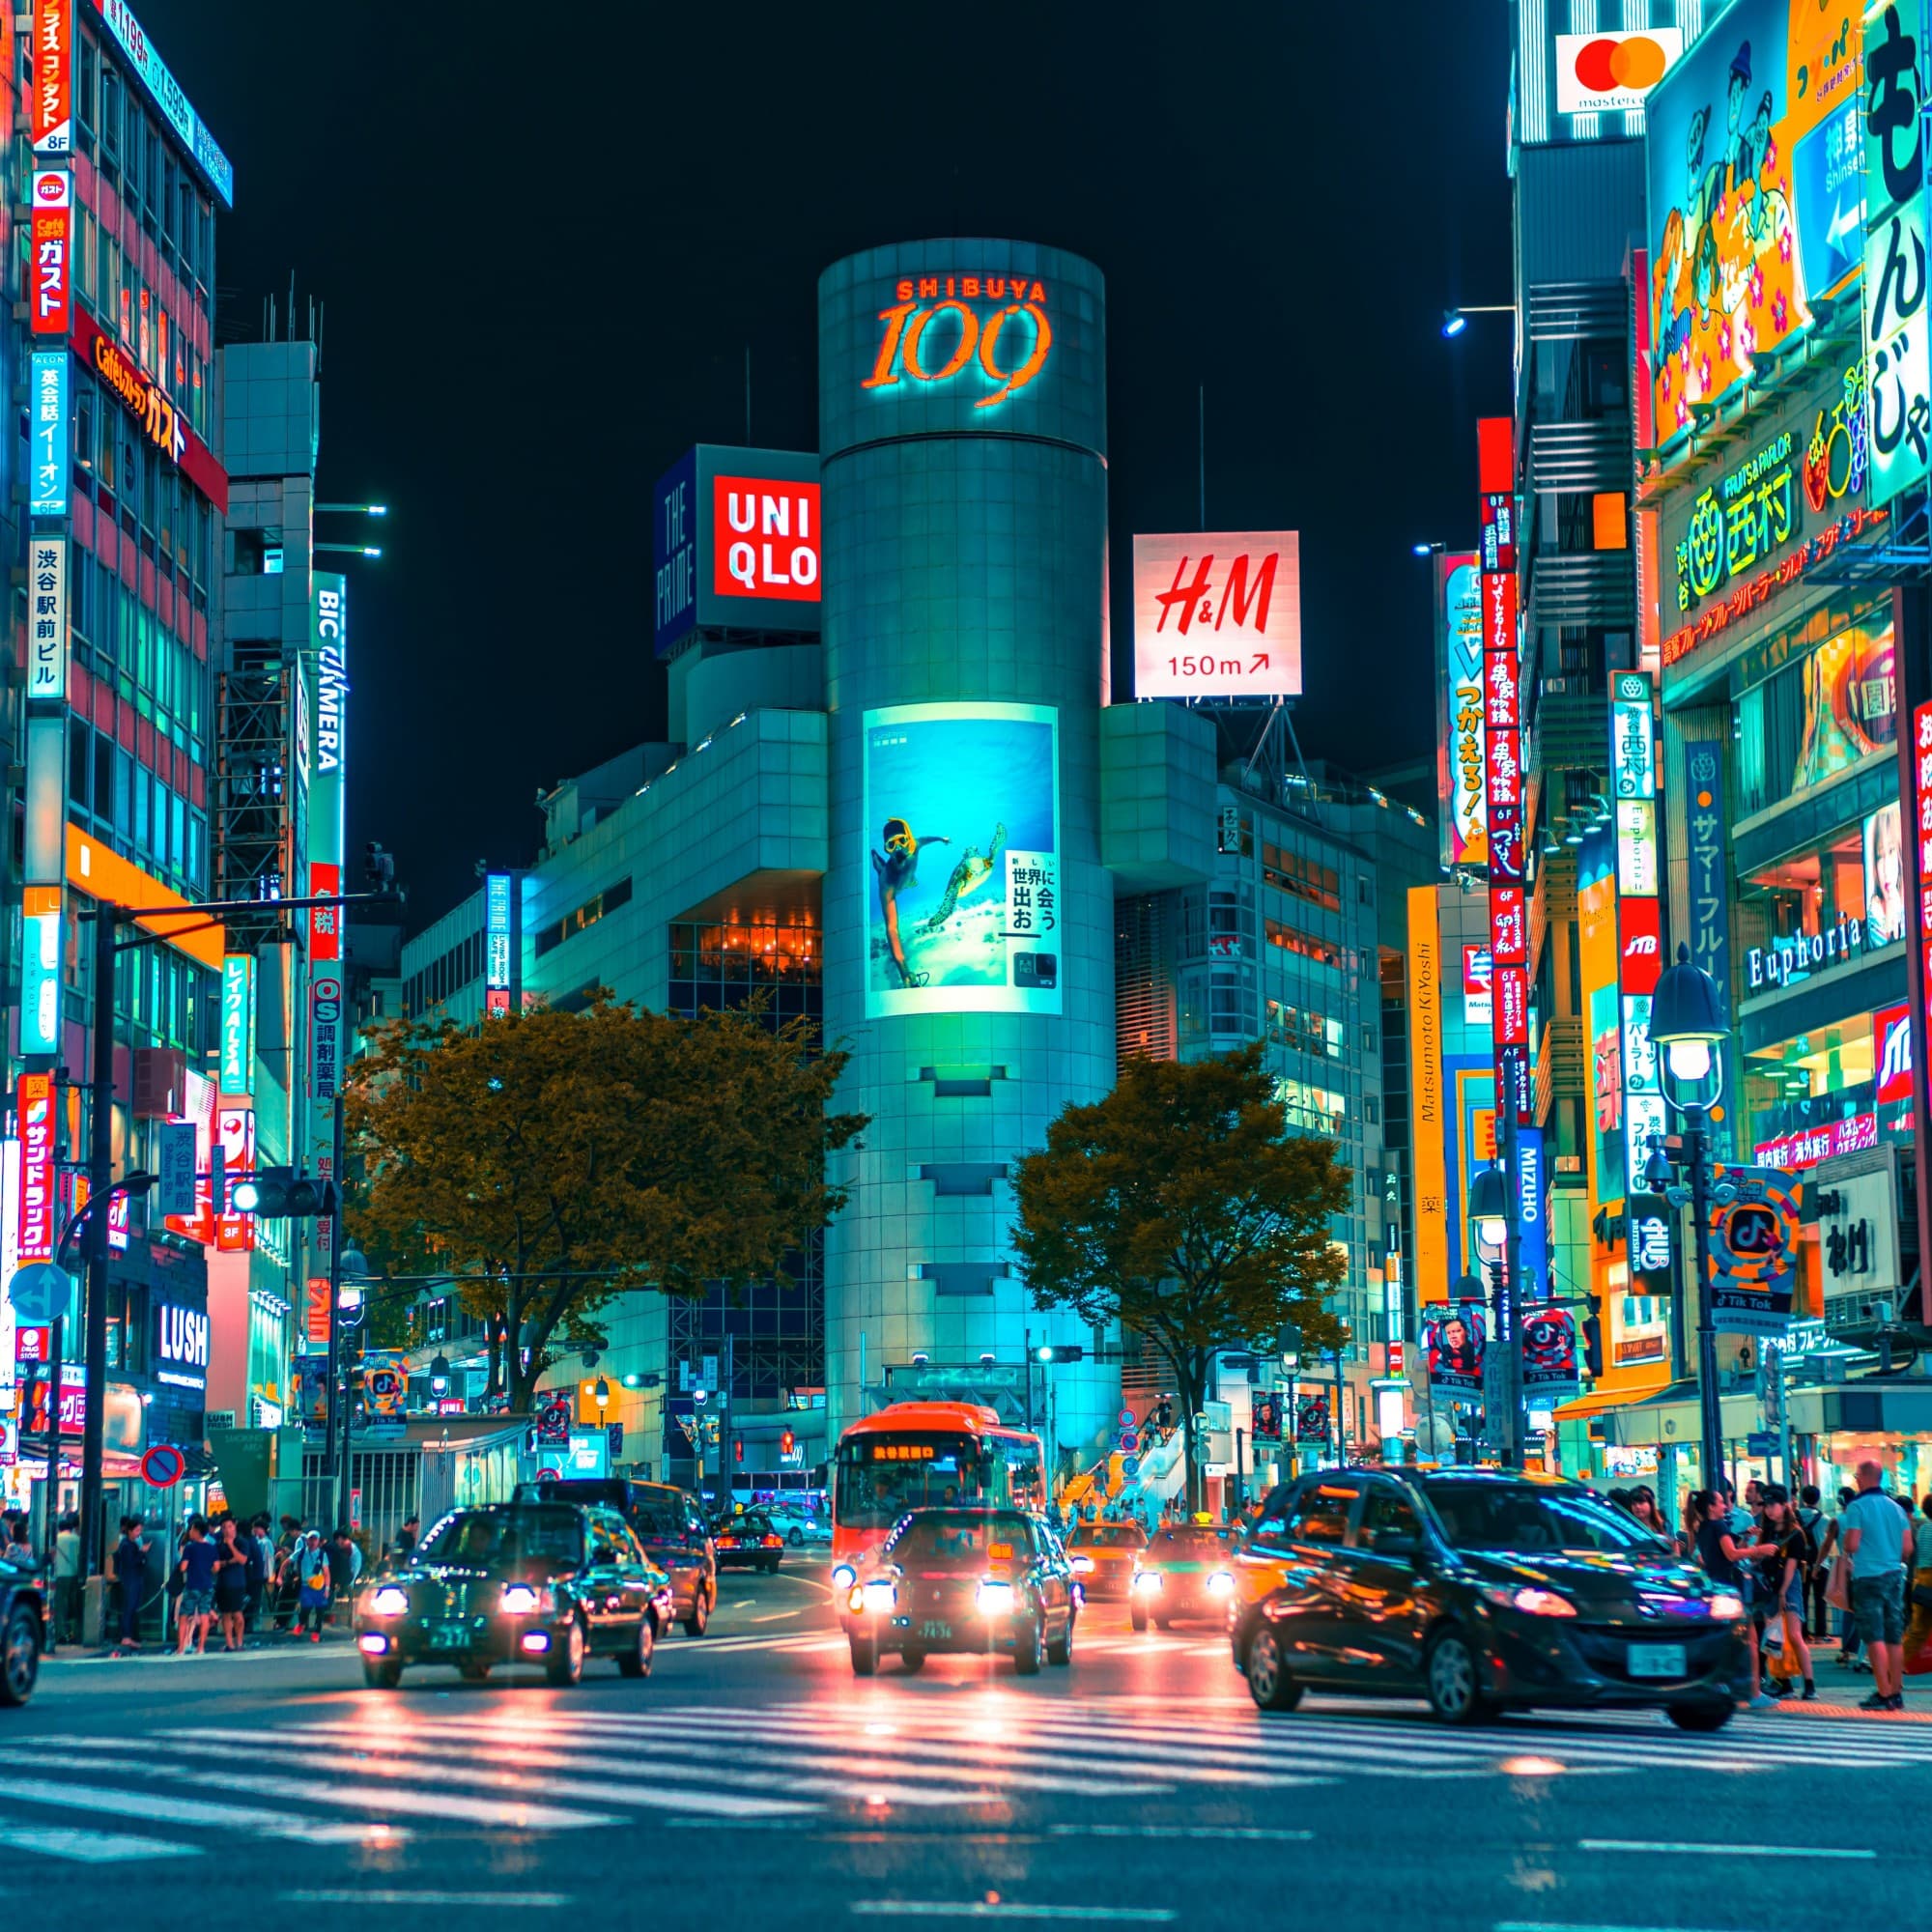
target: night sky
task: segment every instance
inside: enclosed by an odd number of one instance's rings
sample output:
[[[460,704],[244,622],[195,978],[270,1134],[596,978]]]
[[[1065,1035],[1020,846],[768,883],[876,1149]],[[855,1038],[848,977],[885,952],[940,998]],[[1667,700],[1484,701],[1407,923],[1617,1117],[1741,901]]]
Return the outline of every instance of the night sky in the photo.
[[[563,8],[136,0],[152,40],[237,166],[237,204],[218,240],[222,337],[256,339],[267,296],[324,300],[322,498],[387,501],[383,561],[351,560],[350,850],[376,837],[396,852],[414,930],[473,889],[473,861],[527,862],[541,832],[535,791],[664,730],[664,679],[651,655],[649,488],[687,445],[745,438],[744,350],[752,349],[753,441],[814,446],[814,286],[821,267],[861,245],[947,234],[1037,239],[1093,258],[1108,276],[1116,692],[1129,690],[1126,561],[1132,532],[1196,526],[1196,386],[1207,384],[1208,525],[1301,531],[1306,694],[1295,714],[1304,752],[1364,770],[1421,755],[1431,747],[1428,574],[1409,544],[1474,533],[1474,416],[1509,409],[1509,318],[1477,318],[1454,345],[1436,333],[1443,305],[1510,298],[1506,9],[1405,0],[1365,13],[1309,6],[1051,5],[1038,9],[615,5]],[[357,541],[367,526],[337,518],[320,535]]]

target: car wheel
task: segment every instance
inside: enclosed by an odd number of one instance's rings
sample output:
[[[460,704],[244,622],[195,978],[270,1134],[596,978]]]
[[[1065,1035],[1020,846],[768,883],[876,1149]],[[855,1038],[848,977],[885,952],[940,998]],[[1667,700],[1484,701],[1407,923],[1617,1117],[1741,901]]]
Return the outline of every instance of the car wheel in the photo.
[[[1170,1617],[1156,1614],[1153,1620],[1157,1629],[1164,1633],[1169,1631],[1173,1625]]]
[[[492,1666],[488,1662],[469,1662],[458,1664],[459,1674],[464,1681],[478,1683],[486,1681],[490,1674]]]
[[[1022,1675],[1036,1675],[1040,1671],[1045,1656],[1043,1617],[1037,1617],[1017,1635],[1014,1656],[1016,1671]]]
[[[876,1673],[878,1659],[877,1643],[874,1638],[854,1634],[850,1637],[850,1654],[853,1672],[857,1677],[871,1677]]]
[[[904,1649],[899,1656],[902,1669],[909,1674],[915,1674],[923,1668],[926,1661],[926,1653],[914,1649]]]
[[[1724,1727],[1732,1719],[1734,1708],[1730,1703],[1679,1703],[1666,1707],[1666,1714],[1672,1723],[1680,1729],[1696,1733],[1713,1733]]]
[[[705,1588],[701,1584],[695,1590],[692,1608],[689,1614],[683,1621],[683,1627],[688,1634],[695,1637],[703,1635],[708,1626],[709,1609]]]
[[[617,1660],[621,1674],[628,1679],[641,1679],[649,1676],[652,1667],[656,1635],[655,1627],[650,1617],[640,1620],[636,1641],[619,1653]]]
[[[32,1695],[37,1681],[41,1648],[39,1622],[30,1604],[17,1604],[7,1618],[4,1634],[0,1635],[0,1703],[14,1708],[25,1704]]]
[[[1302,1688],[1288,1672],[1283,1643],[1274,1630],[1264,1627],[1256,1632],[1248,1645],[1244,1673],[1253,1702],[1263,1710],[1289,1711],[1297,1707],[1302,1695]]]
[[[365,1659],[363,1664],[365,1687],[376,1690],[394,1690],[400,1685],[402,1666],[398,1662]]]
[[[1452,1628],[1439,1634],[1428,1652],[1425,1668],[1427,1695],[1436,1717],[1450,1724],[1469,1724],[1480,1720],[1489,1713],[1482,1693],[1479,1660],[1467,1637]]]
[[[554,1642],[546,1669],[547,1680],[554,1687],[573,1687],[581,1681],[585,1654],[585,1637],[582,1624],[573,1617],[566,1626],[560,1642]]]
[[[1073,1653],[1075,1613],[1069,1609],[1065,1634],[1059,1641],[1049,1641],[1046,1645],[1046,1660],[1053,1666],[1065,1666],[1070,1664]]]
[[[767,1575],[777,1575],[780,1571],[781,1559],[780,1555],[774,1555],[765,1563],[765,1571]]]
[[[1146,1611],[1137,1604],[1130,1608],[1130,1618],[1131,1628],[1137,1633],[1145,1633],[1148,1628],[1148,1617]]]
[[[803,1548],[805,1541],[805,1537],[802,1530],[795,1527],[789,1533],[787,1540],[791,1548]]]

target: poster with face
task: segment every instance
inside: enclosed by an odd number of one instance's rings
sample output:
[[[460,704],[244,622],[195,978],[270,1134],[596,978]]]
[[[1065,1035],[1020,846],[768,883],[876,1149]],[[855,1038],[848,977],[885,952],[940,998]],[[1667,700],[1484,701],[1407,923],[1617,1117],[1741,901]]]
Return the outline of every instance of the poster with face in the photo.
[[[1573,1316],[1567,1309],[1532,1305],[1522,1311],[1521,1353],[1524,1399],[1538,1403],[1563,1400],[1575,1395],[1580,1386],[1577,1331]]]
[[[1431,1389],[1435,1394],[1473,1398],[1482,1394],[1484,1360],[1487,1343],[1486,1313],[1479,1303],[1437,1304],[1425,1312],[1422,1334]]]
[[[1864,819],[1862,830],[1864,886],[1866,904],[1867,946],[1878,947],[1903,940],[1906,932],[1906,916],[1901,802],[1893,799]]]
[[[1056,712],[1047,706],[949,703],[883,708],[865,713],[863,823],[867,848],[864,887],[867,901],[867,1016],[919,1013],[1061,1011],[1065,916],[1062,898]]]

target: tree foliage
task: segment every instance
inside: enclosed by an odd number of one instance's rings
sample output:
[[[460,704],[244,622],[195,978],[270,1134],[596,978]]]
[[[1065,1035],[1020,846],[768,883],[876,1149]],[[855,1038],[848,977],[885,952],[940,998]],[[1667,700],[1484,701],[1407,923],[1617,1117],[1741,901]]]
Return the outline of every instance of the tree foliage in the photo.
[[[392,1272],[461,1276],[464,1304],[523,1343],[492,1353],[492,1391],[526,1408],[553,1344],[586,1346],[604,1339],[595,1315],[617,1294],[643,1289],[693,1296],[714,1280],[735,1285],[782,1274],[783,1260],[843,1206],[845,1195],[826,1182],[826,1156],[860,1134],[866,1117],[827,1111],[846,1055],[819,1050],[810,1021],[771,1028],[755,1009],[675,1019],[599,996],[582,1012],[542,1009],[492,1019],[474,1032],[399,1020],[379,1031],[348,1092],[348,1129],[363,1177],[351,1191],[350,1229]]]
[[[1019,1161],[1015,1182],[1019,1221],[1014,1239],[1020,1269],[1037,1306],[1069,1308],[1094,1327],[1118,1321],[1153,1344],[1172,1369],[1186,1440],[1191,1500],[1199,1496],[1193,1433],[1216,1350],[1271,1342],[1290,1326],[1299,1329],[1304,1351],[1340,1346],[1348,1331],[1321,1303],[1345,1273],[1345,1254],[1331,1241],[1329,1223],[1349,1206],[1350,1174],[1328,1139],[1292,1137],[1259,1043],[1223,1058],[1186,1064],[1129,1059],[1113,1093],[1092,1105],[1068,1105],[1049,1127],[1045,1147]]]

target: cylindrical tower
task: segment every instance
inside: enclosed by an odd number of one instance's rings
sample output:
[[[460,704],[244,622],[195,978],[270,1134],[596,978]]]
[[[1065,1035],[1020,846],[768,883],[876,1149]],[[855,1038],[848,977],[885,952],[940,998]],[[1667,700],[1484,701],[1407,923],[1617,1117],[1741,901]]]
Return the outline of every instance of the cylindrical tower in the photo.
[[[833,1431],[861,1411],[886,1367],[927,1356],[933,1374],[991,1357],[1009,1371],[1042,1341],[1093,1342],[1073,1317],[1040,1315],[1010,1271],[1011,1162],[1036,1146],[1064,1103],[1099,1098],[1115,1081],[1112,889],[1099,862],[1097,712],[1107,699],[1104,280],[1091,263],[1054,248],[999,240],[935,240],[871,249],[835,264],[819,280],[825,673],[832,726],[832,854],[824,890],[826,1034],[854,1051],[839,1101],[873,1116],[864,1150],[849,1161],[850,1203],[827,1237],[826,1299]],[[1118,1371],[1089,1364],[1030,1374],[1034,1421],[1052,1445],[1089,1446],[1118,1405]]]

